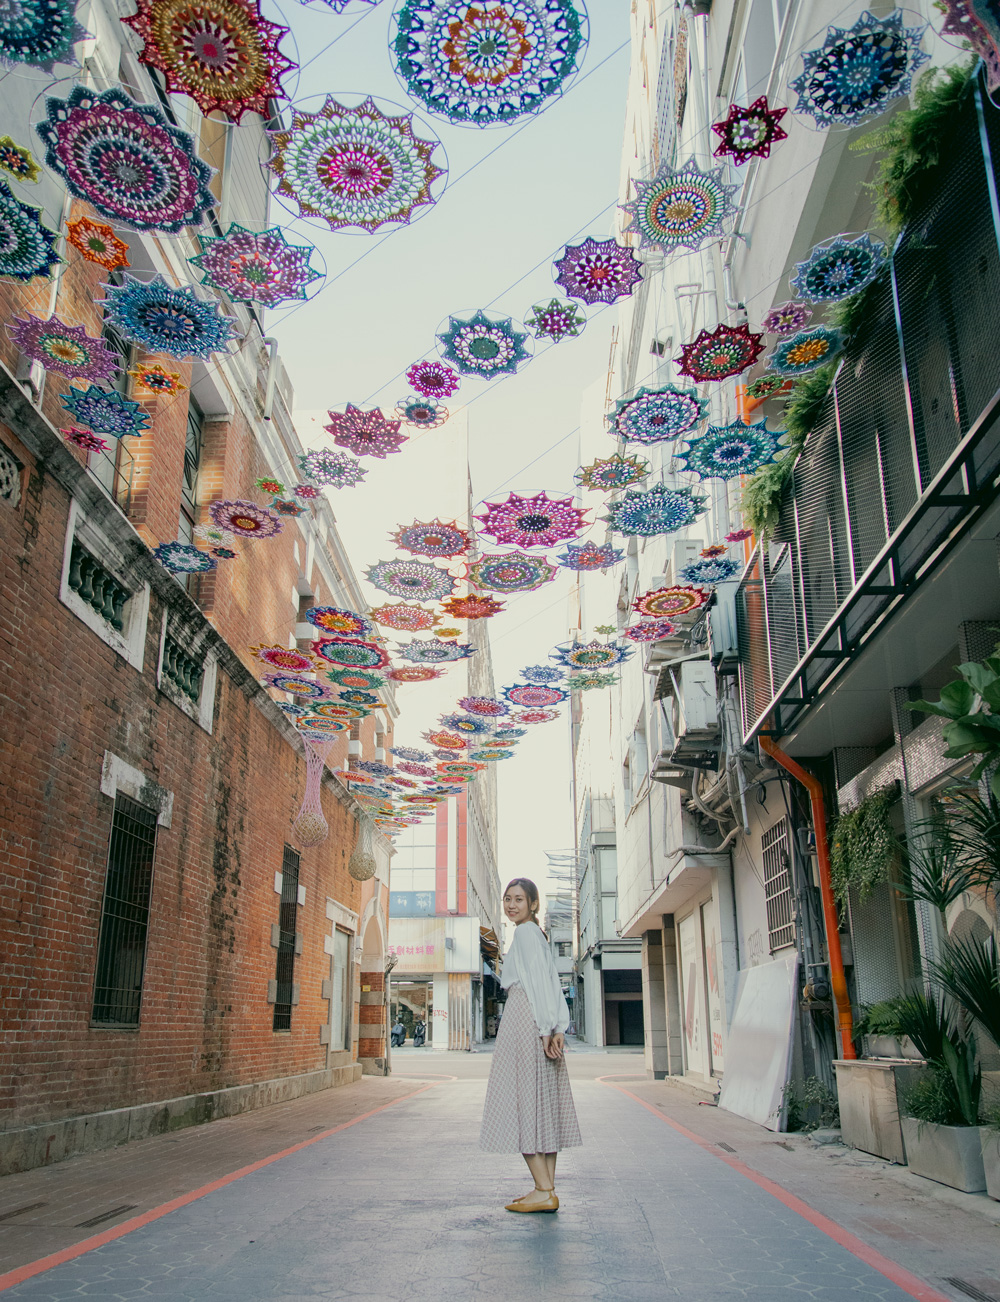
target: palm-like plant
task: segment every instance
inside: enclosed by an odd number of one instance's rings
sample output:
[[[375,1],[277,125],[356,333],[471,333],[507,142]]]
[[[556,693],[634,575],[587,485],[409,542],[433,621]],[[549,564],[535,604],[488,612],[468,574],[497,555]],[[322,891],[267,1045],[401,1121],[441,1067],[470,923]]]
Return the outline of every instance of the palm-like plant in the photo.
[[[962,897],[964,893],[980,883],[979,870],[970,865],[964,852],[947,839],[935,836],[916,849],[906,849],[908,880],[898,888],[904,899],[924,901],[937,908],[943,917],[950,905]],[[929,820],[936,828],[939,820]]]
[[[963,940],[949,939],[946,944],[943,958],[930,964],[933,974],[941,989],[973,1018],[1000,1049],[1000,969],[995,938],[991,936],[982,942],[970,937]]]
[[[996,895],[1000,890],[1000,800],[990,791],[983,797],[966,789],[953,789],[946,793],[944,806],[939,815],[946,841],[964,865],[972,880],[972,884],[987,887]]]
[[[981,1092],[981,1071],[976,1062],[975,1044],[965,1027],[962,1013],[932,993],[917,992],[894,999],[892,1025],[883,1027],[888,1033],[908,1037],[928,1063],[946,1070],[953,1084],[960,1114],[967,1125],[977,1125]]]

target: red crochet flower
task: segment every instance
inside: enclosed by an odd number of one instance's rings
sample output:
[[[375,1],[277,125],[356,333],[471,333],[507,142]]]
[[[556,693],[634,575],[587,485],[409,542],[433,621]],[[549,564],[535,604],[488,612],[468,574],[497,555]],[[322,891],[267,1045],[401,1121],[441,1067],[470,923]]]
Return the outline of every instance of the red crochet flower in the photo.
[[[681,373],[699,382],[718,381],[739,374],[750,366],[764,350],[761,333],[750,333],[748,323],[735,327],[720,323],[713,332],[702,330],[693,342],[682,346],[680,357],[675,359]]]
[[[453,596],[442,602],[442,610],[452,618],[469,620],[490,617],[502,611],[505,607],[505,603],[488,596],[470,594],[464,597]]]

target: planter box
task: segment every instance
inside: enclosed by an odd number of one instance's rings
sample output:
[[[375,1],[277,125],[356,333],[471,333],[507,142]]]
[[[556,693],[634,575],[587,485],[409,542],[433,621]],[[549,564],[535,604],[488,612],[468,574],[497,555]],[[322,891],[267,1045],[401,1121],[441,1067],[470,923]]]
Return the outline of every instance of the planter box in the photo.
[[[898,1091],[908,1089],[926,1064],[905,1059],[860,1059],[856,1060],[839,1060],[834,1063],[836,1073],[843,1138],[844,1143],[898,1164],[905,1164],[906,1158],[900,1122]]]
[[[1000,1200],[1000,1131],[992,1127],[980,1126],[982,1155],[987,1193],[993,1199]]]
[[[983,1192],[986,1187],[980,1126],[947,1126],[904,1117],[901,1122],[907,1158],[911,1170],[920,1175],[964,1192]]]

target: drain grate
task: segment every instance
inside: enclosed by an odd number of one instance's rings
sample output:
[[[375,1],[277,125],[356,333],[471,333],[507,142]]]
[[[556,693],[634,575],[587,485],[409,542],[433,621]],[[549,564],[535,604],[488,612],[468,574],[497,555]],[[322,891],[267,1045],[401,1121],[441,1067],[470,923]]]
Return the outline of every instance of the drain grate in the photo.
[[[726,1143],[719,1141],[716,1146],[730,1153],[735,1153],[736,1149]]]
[[[47,1206],[47,1202],[41,1201],[28,1204],[22,1206],[0,1214],[0,1223],[25,1213]]]
[[[90,1228],[121,1215],[124,1213],[134,1209],[138,1205],[120,1205],[83,1222],[77,1223],[76,1228]]]
[[[994,1293],[987,1293],[975,1285],[956,1277],[944,1277],[944,1281],[953,1288],[976,1302],[1000,1302],[1000,1294]]]

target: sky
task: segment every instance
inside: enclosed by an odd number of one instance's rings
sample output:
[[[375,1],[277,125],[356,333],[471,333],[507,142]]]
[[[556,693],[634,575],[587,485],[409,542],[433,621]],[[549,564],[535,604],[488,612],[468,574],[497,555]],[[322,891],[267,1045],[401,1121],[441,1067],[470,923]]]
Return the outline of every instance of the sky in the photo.
[[[415,359],[436,355],[435,335],[449,319],[482,308],[513,317],[516,328],[533,304],[555,296],[552,263],[567,243],[611,235],[617,198],[629,64],[629,7],[616,0],[595,0],[590,11],[590,43],[577,78],[543,113],[502,128],[460,128],[416,110],[417,135],[441,139],[450,173],[438,201],[408,227],[368,235],[330,232],[322,223],[298,218],[295,203],[276,195],[271,216],[290,238],[316,243],[313,264],[328,272],[319,295],[297,309],[270,312],[264,325],[276,338],[295,391],[295,423],[307,446],[332,446],[321,430],[327,408],[392,406],[408,392],[403,373]],[[453,459],[463,451],[466,419],[474,501],[505,498],[508,492],[574,496],[582,392],[606,372],[616,309],[591,309],[583,336],[540,348],[518,375],[488,384],[468,377],[449,406],[465,408],[440,432],[417,432],[398,454],[381,461],[366,457],[367,479],[356,489],[329,492],[343,540],[359,577],[369,565],[396,554],[387,536],[403,522],[458,515]],[[353,0],[341,16],[319,3],[267,14],[291,26],[304,66],[293,99],[298,108],[316,112],[328,92],[352,106],[368,94],[387,112],[414,110],[395,75],[388,46],[391,3],[370,7]],[[559,721],[533,727],[512,761],[498,765],[501,878],[522,874],[545,880],[545,852],[573,846],[569,728],[566,710]],[[489,623],[497,688],[519,681],[521,666],[547,662],[551,647],[567,638],[573,576],[567,570],[539,592],[514,596]],[[441,707],[440,684],[402,686],[396,742],[421,746],[420,734]],[[372,604],[391,599],[364,583]],[[601,498],[588,492],[582,506],[599,507]],[[602,525],[581,536],[604,541]],[[462,691],[456,675],[451,700]]]

